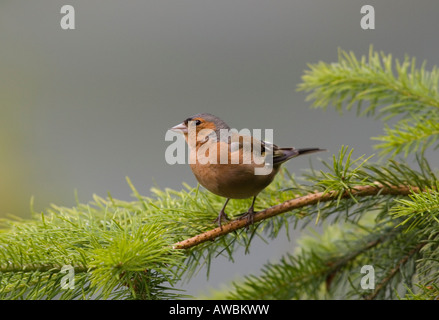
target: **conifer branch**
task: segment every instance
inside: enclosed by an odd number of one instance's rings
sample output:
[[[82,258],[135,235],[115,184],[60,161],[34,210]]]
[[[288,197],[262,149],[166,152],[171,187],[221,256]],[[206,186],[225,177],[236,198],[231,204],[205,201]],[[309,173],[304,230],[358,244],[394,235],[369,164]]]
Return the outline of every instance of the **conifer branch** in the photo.
[[[255,222],[261,221],[286,212],[296,209],[317,204],[321,202],[333,201],[342,198],[371,196],[376,195],[395,195],[406,196],[412,193],[416,193],[420,192],[420,188],[416,186],[409,186],[405,185],[395,186],[385,186],[379,183],[372,184],[374,185],[359,186],[350,190],[344,191],[341,195],[336,191],[312,193],[304,196],[289,200],[256,213],[253,220]],[[247,220],[244,216],[227,224],[197,235],[188,239],[179,242],[173,245],[175,249],[188,249],[198,245],[207,241],[212,241],[216,238],[247,226]]]
[[[427,118],[423,118],[413,117],[413,120],[407,121],[401,121],[392,128],[386,127],[384,130],[386,135],[371,138],[377,141],[383,142],[374,146],[376,147],[374,148],[381,149],[381,154],[385,155],[388,154],[393,156],[404,151],[404,156],[407,157],[411,151],[419,149],[423,150],[436,143],[435,149],[438,147],[439,127],[439,122],[438,115],[435,116]]]
[[[341,226],[332,226],[324,231],[322,235],[307,237],[306,244],[301,242],[301,250],[293,255],[288,254],[278,262],[265,264],[261,275],[246,275],[244,282],[233,283],[233,289],[226,298],[231,299],[255,300],[268,299],[322,299],[324,286],[326,292],[335,291],[339,288],[341,283],[348,283],[344,274],[347,270],[351,271],[366,261],[368,254],[379,246],[391,243],[401,234],[392,227],[386,227],[380,230],[363,229],[353,224],[345,224]],[[341,229],[353,235],[348,239],[338,236]]]
[[[385,120],[392,118],[399,118],[393,128],[387,128],[384,135],[379,136],[374,139],[383,142],[375,146],[381,150],[381,155],[393,155],[404,152],[406,157],[409,153],[424,149],[435,143],[437,148],[439,112],[439,68],[435,66],[428,72],[425,67],[426,63],[416,66],[416,60],[407,56],[401,61],[392,57],[393,55],[375,52],[371,46],[368,56],[356,57],[354,53],[339,50],[338,62],[334,63],[320,62],[316,64],[310,64],[303,76],[303,82],[299,85],[298,90],[308,92],[307,100],[314,100],[313,106],[319,108],[326,108],[331,105],[341,112],[344,106],[348,110],[356,106],[358,115],[372,115],[377,114]]]
[[[381,290],[386,287],[387,283],[398,273],[403,265],[413,256],[421,250],[421,249],[426,243],[427,242],[422,242],[417,244],[416,247],[411,250],[402,258],[398,261],[394,268],[392,268],[386,277],[378,284],[373,293],[365,297],[365,300],[371,300],[375,299]]]
[[[384,234],[377,239],[372,240],[368,242],[362,247],[357,250],[350,253],[346,256],[342,257],[338,260],[328,262],[327,264],[331,269],[331,270],[326,278],[326,287],[328,290],[334,277],[339,270],[341,268],[356,258],[363,253],[377,246],[382,243],[385,239],[389,237],[389,234]]]

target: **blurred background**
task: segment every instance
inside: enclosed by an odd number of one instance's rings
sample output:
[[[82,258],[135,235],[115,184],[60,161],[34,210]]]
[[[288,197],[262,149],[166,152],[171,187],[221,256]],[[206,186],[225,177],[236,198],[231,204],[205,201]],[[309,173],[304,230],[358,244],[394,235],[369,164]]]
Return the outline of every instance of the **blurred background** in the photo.
[[[34,209],[40,212],[53,203],[64,206],[74,206],[76,189],[81,203],[90,201],[94,193],[105,197],[108,191],[116,198],[127,200],[133,199],[124,177],[129,176],[140,192],[149,196],[152,185],[180,189],[183,181],[195,186],[196,182],[188,165],[169,166],[163,157],[169,143],[164,140],[167,129],[199,111],[213,113],[235,128],[274,128],[274,143],[283,146],[327,148],[330,152],[319,157],[327,159],[343,145],[354,147],[356,156],[374,154],[370,137],[382,133],[382,123],[369,118],[356,118],[354,112],[340,116],[335,112],[310,109],[304,93],[295,91],[308,63],[337,61],[337,48],[354,51],[357,56],[368,53],[369,46],[402,59],[407,54],[428,62],[427,69],[439,64],[438,20],[439,2],[432,0],[413,1],[405,0],[370,1],[350,0],[224,0],[218,1],[182,0],[72,0],[66,3],[49,0],[30,1],[18,0],[1,0],[0,8],[0,217],[10,214],[28,218],[30,198],[34,196]],[[244,274],[257,272],[265,262],[276,260],[294,247],[294,240],[302,231],[296,230],[291,243],[284,236],[271,243],[255,242],[249,255],[237,255],[235,264],[219,258],[212,267],[210,279],[202,272],[189,284],[182,284],[189,294],[203,294]],[[63,4],[73,5],[76,15],[76,30],[61,30],[61,10]],[[375,30],[362,30],[360,8],[366,4],[373,5],[376,13]],[[309,159],[305,157],[288,163],[285,167],[298,175],[309,167]],[[433,167],[439,167],[438,159],[430,157]]]

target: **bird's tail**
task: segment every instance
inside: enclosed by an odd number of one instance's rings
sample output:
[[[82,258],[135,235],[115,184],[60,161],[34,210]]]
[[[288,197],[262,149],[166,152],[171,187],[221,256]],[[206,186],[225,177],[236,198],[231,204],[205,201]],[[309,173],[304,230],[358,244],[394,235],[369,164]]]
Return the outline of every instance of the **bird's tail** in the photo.
[[[313,153],[325,151],[327,151],[326,149],[314,148],[304,148],[300,149],[296,149],[298,153],[298,155],[303,155]]]
[[[314,148],[303,148],[299,149],[293,148],[278,148],[280,149],[276,150],[273,158],[273,163],[274,165],[283,163],[295,157],[302,155],[314,153],[318,152],[327,151],[326,149]]]

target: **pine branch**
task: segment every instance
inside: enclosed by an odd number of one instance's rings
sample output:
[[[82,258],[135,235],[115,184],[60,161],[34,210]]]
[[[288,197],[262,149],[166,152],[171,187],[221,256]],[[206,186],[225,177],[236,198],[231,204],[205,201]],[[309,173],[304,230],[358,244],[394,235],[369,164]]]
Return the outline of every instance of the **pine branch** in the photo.
[[[399,232],[391,227],[370,229],[366,224],[355,224],[345,223],[341,225],[332,225],[327,227],[322,234],[317,234],[299,239],[300,249],[294,255],[288,254],[276,263],[269,263],[265,265],[260,275],[247,275],[244,282],[234,282],[232,290],[226,298],[230,299],[249,299],[253,300],[268,299],[320,299],[329,293],[339,290],[349,282],[345,277],[346,272],[350,273],[365,262],[369,252],[374,250],[381,245],[387,245],[397,239]]]
[[[331,104],[340,112],[345,104],[348,111],[357,105],[357,115],[371,115],[376,114],[385,120],[398,117],[398,121],[393,129],[385,129],[386,134],[372,139],[383,141],[383,143],[376,145],[383,155],[393,155],[403,152],[407,155],[411,152],[416,152],[434,144],[438,145],[439,137],[437,123],[439,119],[439,93],[438,89],[439,69],[434,66],[431,71],[425,71],[425,62],[417,69],[415,58],[407,57],[401,62],[393,59],[391,55],[374,52],[371,46],[368,57],[362,56],[359,60],[354,54],[339,50],[338,63],[323,63],[311,64],[303,76],[303,82],[299,85],[298,90],[309,92],[306,100],[314,100],[313,107],[327,108]]]
[[[439,300],[439,288],[437,284],[432,284],[428,285],[424,285],[426,286],[418,285],[416,286],[419,292],[415,292],[409,288],[407,294],[401,299],[410,300]]]
[[[410,195],[414,197],[427,191],[433,193],[435,178],[423,157],[419,162],[421,171],[416,171],[401,163],[391,162],[389,166],[372,165],[363,157],[351,160],[352,152],[343,147],[339,155],[333,157],[333,164],[326,164],[328,171],[313,172],[305,177],[312,185],[299,185],[289,174],[281,174],[259,197],[259,204],[269,208],[257,213],[255,219],[259,226],[250,232],[230,233],[246,226],[246,219],[236,219],[227,225],[208,231],[222,203],[222,198],[196,188],[180,191],[155,189],[156,198],[142,196],[131,186],[138,201],[126,202],[109,197],[105,199],[96,196],[94,203],[84,204],[78,203],[77,207],[69,208],[55,206],[38,219],[15,223],[8,220],[9,228],[0,235],[0,299],[39,299],[54,298],[71,299],[84,298],[163,299],[177,296],[172,293],[172,287],[184,273],[188,277],[203,264],[209,265],[218,254],[226,254],[231,260],[239,245],[248,249],[255,235],[264,239],[264,232],[269,232],[269,237],[276,237],[281,227],[288,227],[289,217],[280,214],[295,209],[300,209],[300,213],[291,215],[295,220],[318,213],[317,218],[323,220],[330,215],[351,210],[356,219],[371,210],[380,210],[391,219],[387,209],[404,203],[390,200]],[[363,243],[350,251],[324,261],[324,266],[316,261],[315,270],[324,281],[336,275],[360,255],[375,246],[365,248]],[[72,265],[76,273],[77,289],[70,291],[60,290],[60,267],[67,264]],[[232,217],[246,209],[249,204],[244,201],[235,201],[230,208]],[[212,243],[206,239],[217,239],[219,235],[225,235]],[[299,265],[308,264],[309,258],[304,259]],[[429,197],[420,197],[420,201],[427,201]]]
[[[375,299],[382,289],[385,288],[389,281],[399,272],[400,272],[401,267],[411,258],[421,250],[421,248],[427,243],[421,242],[416,245],[416,247],[409,251],[403,258],[398,261],[393,269],[391,269],[387,276],[378,284],[373,293],[365,297],[365,300],[371,300]]]
[[[424,150],[434,144],[436,144],[435,148],[439,147],[439,112],[436,114],[432,114],[432,117],[428,118],[424,118],[414,117],[410,120],[398,122],[392,129],[386,126],[385,131],[386,135],[382,135],[371,139],[378,141],[383,142],[376,145],[376,149],[381,149],[381,154],[394,156],[404,151],[404,156],[407,157],[412,152],[418,150]]]
[[[303,83],[299,85],[299,90],[308,92],[312,90],[307,99],[314,100],[313,106],[326,108],[331,103],[341,112],[343,102],[347,104],[347,110],[351,109],[356,103],[360,110],[363,102],[367,101],[371,104],[363,110],[363,114],[373,113],[380,107],[380,116],[392,117],[402,114],[418,114],[433,111],[439,109],[439,94],[438,89],[439,69],[435,67],[429,72],[425,70],[425,62],[420,69],[416,69],[416,61],[406,56],[401,63],[398,59],[394,62],[392,56],[374,52],[371,46],[367,59],[364,55],[360,60],[352,52],[348,53],[340,49],[338,63],[327,63],[321,62],[309,66],[310,70],[305,71],[303,78]]]
[[[427,192],[409,194],[409,199],[400,199],[396,201],[396,205],[389,212],[396,218],[401,218],[405,219],[400,224],[407,224],[409,230],[418,227],[424,227],[422,228],[439,225],[439,183],[438,181],[436,187],[433,189],[426,190]],[[431,229],[427,228],[431,235]]]
[[[319,203],[354,197],[362,197],[378,195],[393,195],[406,196],[410,194],[420,192],[419,188],[415,186],[387,186],[377,183],[374,185],[364,186],[360,186],[342,193],[334,192],[322,192],[314,193],[284,202],[278,205],[266,209],[256,213],[253,220],[255,223],[292,210],[314,205]],[[177,243],[172,246],[176,249],[188,249],[205,242],[214,240],[214,239],[247,226],[247,219],[244,217],[235,220],[227,224],[208,231]]]
[[[0,234],[0,299],[46,299],[50,298],[75,299],[99,298],[150,299],[175,297],[171,289],[163,283],[174,284],[178,278],[173,267],[182,263],[183,255],[169,248],[174,239],[158,224],[152,222],[146,225],[141,217],[133,213],[138,204],[119,203],[113,199],[108,201],[101,212],[102,199],[96,197],[97,203],[93,205],[81,205],[72,209],[56,207],[49,213],[42,215],[40,220],[22,221],[17,222],[7,221],[9,227]],[[63,276],[62,267],[67,265],[73,266],[75,282],[75,289],[62,290],[60,282]]]
[[[383,242],[383,232],[378,229],[372,239],[359,239],[361,246],[349,246],[349,251],[332,253],[336,255],[323,261],[319,255],[325,256],[328,252],[322,250],[319,254],[300,257],[287,257],[277,265],[271,264],[267,265],[264,278],[252,277],[239,288],[239,292],[230,296],[235,299],[240,298],[258,299],[263,298],[277,298],[284,299],[308,297],[321,283],[326,283],[328,287],[340,287],[340,283],[350,283],[350,279],[340,280],[351,272],[352,264],[369,264],[372,256],[386,257],[384,262],[378,258],[372,258],[385,269],[387,260],[393,260],[393,255],[401,253],[393,248],[394,243],[415,244],[426,239],[425,233],[420,233],[414,237],[412,233],[413,229],[402,223],[404,217],[393,213],[389,214],[389,209],[399,205],[407,196],[416,197],[421,194],[421,199],[427,199],[434,196],[437,180],[424,157],[417,157],[420,171],[413,170],[405,163],[399,163],[392,160],[385,166],[367,163],[368,159],[361,157],[351,161],[352,150],[348,153],[344,146],[338,156],[334,155],[332,164],[326,164],[327,172],[313,172],[305,177],[314,184],[308,190],[323,188],[322,192],[311,192],[274,206],[258,213],[261,219],[258,229],[269,221],[268,216],[278,217],[277,212],[285,212],[294,209],[301,209],[293,217],[300,218],[317,213],[317,220],[323,220],[332,214],[336,214],[336,218],[342,217],[341,212],[346,211],[345,219],[356,223],[368,212],[377,212],[375,223],[383,223],[396,235],[395,242],[387,241],[385,246],[380,246]],[[246,225],[245,219],[238,219],[228,224],[187,240],[183,244],[191,248],[190,253],[207,251],[207,257],[211,256],[218,247],[227,246],[229,241],[235,242],[242,233],[234,233],[229,237],[221,237],[219,242],[206,241],[231,231],[235,227],[239,229]],[[329,243],[333,238],[323,239],[320,243]],[[354,288],[346,288],[347,292],[359,291]],[[365,292],[357,292],[356,296],[361,298]],[[305,285],[309,280],[311,287]],[[300,290],[301,285],[307,290]],[[269,284],[274,284],[272,290]],[[298,286],[291,284],[297,282]]]

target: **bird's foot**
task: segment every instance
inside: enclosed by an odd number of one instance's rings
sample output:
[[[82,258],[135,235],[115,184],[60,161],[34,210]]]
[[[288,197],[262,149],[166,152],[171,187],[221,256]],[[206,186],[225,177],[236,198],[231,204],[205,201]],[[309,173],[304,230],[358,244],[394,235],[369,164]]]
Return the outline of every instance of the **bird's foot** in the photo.
[[[221,226],[222,221],[226,222],[230,221],[230,220],[224,210],[221,210],[219,213],[218,217],[214,220],[215,225],[217,222],[219,226],[220,228]]]
[[[255,212],[252,206],[241,218],[242,219],[247,219],[247,222],[245,227],[248,231],[249,226],[253,224],[254,222],[254,218]]]

